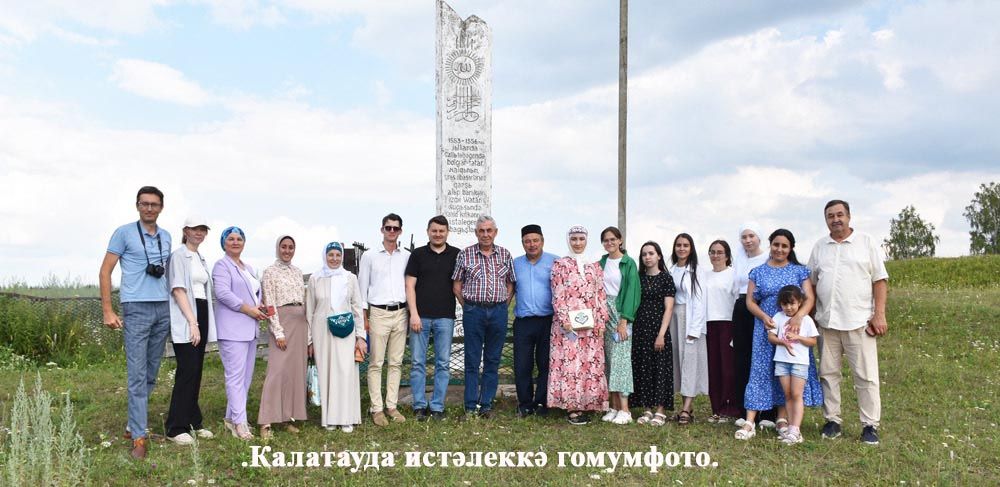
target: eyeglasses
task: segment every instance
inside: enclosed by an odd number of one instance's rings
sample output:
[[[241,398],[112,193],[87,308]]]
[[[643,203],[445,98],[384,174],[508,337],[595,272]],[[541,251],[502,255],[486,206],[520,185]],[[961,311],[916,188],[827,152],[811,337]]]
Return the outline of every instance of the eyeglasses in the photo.
[[[394,233],[402,231],[400,226],[395,226],[387,225],[383,227],[383,230],[388,233]]]
[[[149,210],[155,210],[161,208],[163,204],[152,202],[137,202],[137,207]]]

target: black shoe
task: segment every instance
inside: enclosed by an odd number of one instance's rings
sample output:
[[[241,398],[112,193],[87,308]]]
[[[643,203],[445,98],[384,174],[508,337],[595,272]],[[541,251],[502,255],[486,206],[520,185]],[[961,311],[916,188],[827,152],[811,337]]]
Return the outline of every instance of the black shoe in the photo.
[[[861,435],[861,441],[866,444],[873,445],[879,445],[879,438],[877,430],[875,426],[868,425],[863,427],[863,431]]]
[[[534,410],[534,414],[537,416],[542,417],[547,417],[549,413],[548,407],[543,404],[538,404]]]
[[[841,428],[840,424],[833,421],[828,421],[824,426],[822,430],[822,437],[828,439],[833,439],[841,436]],[[876,444],[877,442],[877,435],[876,437]]]
[[[428,410],[425,408],[420,408],[418,409],[414,409],[414,414],[417,422],[423,422],[428,420]]]
[[[581,413],[575,415],[571,414],[568,418],[569,423],[575,425],[587,425],[590,421],[589,415]]]
[[[430,418],[435,421],[442,421],[446,419],[446,415],[444,411],[431,411],[430,414]]]
[[[495,414],[492,409],[482,409],[478,412],[478,416],[482,419],[486,420],[493,419]]]
[[[522,419],[530,416],[534,414],[534,411],[530,409],[519,409],[517,413],[517,417]]]

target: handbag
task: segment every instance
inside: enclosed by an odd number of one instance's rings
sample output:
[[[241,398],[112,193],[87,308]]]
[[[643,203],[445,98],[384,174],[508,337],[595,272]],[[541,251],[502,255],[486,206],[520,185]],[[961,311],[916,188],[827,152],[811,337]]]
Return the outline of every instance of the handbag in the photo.
[[[307,396],[309,403],[315,406],[321,406],[318,371],[317,367],[311,358],[307,367]]]
[[[594,320],[593,311],[587,307],[586,309],[570,310],[568,314],[569,321],[573,330],[586,330],[594,328]]]
[[[330,331],[335,337],[342,338],[346,338],[355,332],[355,325],[353,313],[348,312],[334,315],[327,317],[327,323]]]

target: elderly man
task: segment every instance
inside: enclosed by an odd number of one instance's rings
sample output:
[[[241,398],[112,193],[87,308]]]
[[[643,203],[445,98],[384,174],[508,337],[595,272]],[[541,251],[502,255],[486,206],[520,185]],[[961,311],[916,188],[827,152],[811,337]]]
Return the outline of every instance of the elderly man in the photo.
[[[463,320],[465,343],[465,389],[464,396],[465,416],[469,417],[477,412],[481,418],[488,419],[493,416],[492,407],[498,384],[498,371],[504,339],[506,335],[509,303],[512,296],[515,277],[511,254],[504,248],[493,243],[498,231],[494,218],[484,214],[478,218],[475,231],[478,242],[460,251],[452,277],[454,294],[463,307]],[[480,362],[483,368],[480,374]]]
[[[869,444],[879,444],[878,429],[881,411],[876,337],[884,335],[887,329],[886,308],[888,275],[878,243],[869,235],[855,230],[849,226],[851,217],[849,203],[841,200],[832,200],[826,204],[824,211],[826,223],[830,233],[815,244],[808,262],[817,297],[816,319],[821,333],[820,362],[819,370],[824,396],[824,415],[827,421],[822,430],[823,438],[835,438],[841,435],[841,399],[840,390],[842,359],[846,357],[852,371],[863,429],[860,441]]]
[[[522,227],[522,245],[526,254],[514,259],[514,269],[516,278],[516,298],[514,328],[514,355],[515,381],[518,403],[518,417],[524,417],[536,414],[543,416],[547,413],[546,402],[548,378],[550,338],[553,315],[551,283],[551,268],[558,256],[543,251],[544,239],[540,225],[533,224]],[[533,380],[533,371],[537,365],[538,378]]]

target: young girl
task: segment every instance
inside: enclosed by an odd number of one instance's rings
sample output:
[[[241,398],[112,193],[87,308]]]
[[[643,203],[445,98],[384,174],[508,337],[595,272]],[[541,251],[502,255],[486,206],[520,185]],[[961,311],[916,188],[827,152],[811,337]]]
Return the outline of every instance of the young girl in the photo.
[[[787,324],[790,318],[796,314],[805,298],[804,294],[798,286],[788,285],[780,289],[777,300],[783,311],[774,315],[772,319],[775,326],[769,330],[768,341],[777,346],[774,355],[774,374],[778,379],[785,395],[789,426],[779,437],[784,444],[802,443],[803,439],[800,432],[804,411],[803,392],[808,375],[810,355],[809,348],[816,345],[818,333],[815,323],[809,316],[803,317],[798,333],[792,332]]]

